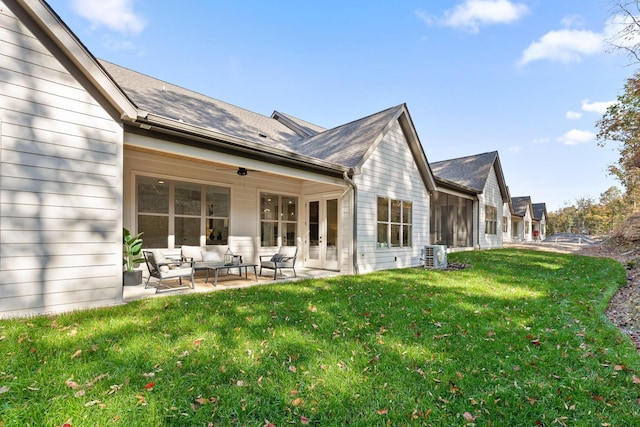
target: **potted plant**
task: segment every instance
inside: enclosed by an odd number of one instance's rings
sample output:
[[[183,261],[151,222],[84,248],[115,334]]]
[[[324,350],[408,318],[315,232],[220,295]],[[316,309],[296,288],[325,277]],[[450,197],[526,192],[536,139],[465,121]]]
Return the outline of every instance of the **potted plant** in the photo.
[[[146,260],[141,255],[143,242],[141,238],[142,232],[135,235],[132,235],[128,229],[123,228],[123,264],[124,268],[123,275],[123,286],[134,286],[142,283],[142,270],[135,270],[135,267]]]

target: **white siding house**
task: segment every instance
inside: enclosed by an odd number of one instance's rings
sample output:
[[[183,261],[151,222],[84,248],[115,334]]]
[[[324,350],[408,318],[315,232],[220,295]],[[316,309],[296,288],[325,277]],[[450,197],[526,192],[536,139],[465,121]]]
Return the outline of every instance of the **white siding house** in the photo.
[[[532,203],[532,215],[533,219],[532,224],[532,231],[533,239],[537,241],[542,241],[546,239],[547,212],[545,203]]]
[[[430,194],[436,185],[406,105],[399,105],[329,130],[276,111],[270,118],[94,58],[43,0],[0,0],[0,275],[0,317],[53,312],[122,303],[122,226],[144,234],[144,247],[177,250],[182,246],[232,246],[249,261],[258,261],[260,255],[275,253],[279,246],[298,246],[298,267],[353,273],[419,265],[420,248],[429,243]]]
[[[524,196],[520,197],[515,197],[511,198],[514,211],[512,216],[513,238],[513,242],[528,242],[533,240],[533,213],[531,199],[529,196]]]

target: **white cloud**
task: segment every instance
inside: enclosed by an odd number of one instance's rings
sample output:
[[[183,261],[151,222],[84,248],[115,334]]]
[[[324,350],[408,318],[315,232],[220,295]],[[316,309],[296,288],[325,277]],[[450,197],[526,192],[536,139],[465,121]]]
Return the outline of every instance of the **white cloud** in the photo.
[[[143,30],[146,24],[144,18],[133,11],[133,0],[72,0],[72,6],[76,13],[90,21],[93,27],[97,28],[103,26],[118,32],[128,34],[138,34]]]
[[[603,34],[585,30],[580,30],[562,29],[548,32],[537,41],[532,43],[523,53],[519,63],[525,65],[533,61],[545,59],[565,63],[580,62],[583,56],[595,54],[604,51]]]
[[[519,153],[521,151],[521,147],[519,146],[510,146],[509,148],[508,146],[508,151],[512,153]]]
[[[566,145],[577,145],[588,142],[594,140],[596,136],[593,132],[575,129],[572,129],[564,134],[558,138],[558,141]]]
[[[545,137],[546,138],[538,138],[533,140],[533,143],[536,144],[546,144],[550,142],[550,139]]]
[[[577,120],[581,118],[582,117],[582,113],[573,111],[568,111],[566,114],[566,118],[572,120]]]
[[[508,24],[516,21],[530,11],[526,5],[514,3],[509,0],[466,0],[465,2],[445,12],[444,21],[444,25],[469,31],[475,33],[479,31],[480,26],[495,24]]]
[[[582,110],[588,112],[594,112],[600,114],[605,114],[608,107],[614,104],[615,101],[591,102],[587,99],[582,101]]]

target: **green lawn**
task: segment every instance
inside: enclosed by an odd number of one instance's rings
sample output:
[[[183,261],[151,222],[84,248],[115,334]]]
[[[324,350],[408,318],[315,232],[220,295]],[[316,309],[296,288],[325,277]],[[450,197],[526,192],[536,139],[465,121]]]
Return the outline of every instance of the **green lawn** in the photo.
[[[457,271],[409,269],[220,292],[142,300],[124,306],[45,317],[0,321],[0,426],[187,426],[287,426],[292,425],[335,426],[431,425],[436,426],[578,426],[632,426],[640,420],[640,358],[633,345],[603,315],[608,300],[625,280],[625,269],[613,260],[514,249],[450,254],[449,261],[468,263],[472,267]]]

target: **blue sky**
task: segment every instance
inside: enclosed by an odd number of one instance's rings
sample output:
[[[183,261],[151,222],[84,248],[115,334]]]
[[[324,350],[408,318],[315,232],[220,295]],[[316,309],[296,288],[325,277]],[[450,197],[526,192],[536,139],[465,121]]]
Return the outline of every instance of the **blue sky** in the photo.
[[[608,52],[612,0],[522,0],[326,1],[319,2],[287,1],[48,0],[52,7],[95,56],[267,116],[275,110],[330,128],[406,102],[429,162],[498,150],[511,196],[531,196],[534,203],[545,202],[551,212],[584,196],[598,200],[601,192],[618,183],[606,173],[607,165],[618,160],[616,146],[597,147],[595,125],[606,107],[622,93],[623,85],[635,70],[624,55]]]

